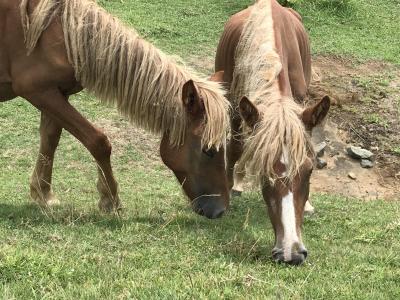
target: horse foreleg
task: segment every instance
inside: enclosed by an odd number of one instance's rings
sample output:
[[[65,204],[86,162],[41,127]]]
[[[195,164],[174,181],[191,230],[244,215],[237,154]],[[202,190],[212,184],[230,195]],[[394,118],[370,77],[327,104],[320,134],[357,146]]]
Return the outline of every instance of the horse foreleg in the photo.
[[[241,121],[240,116],[232,119],[231,138],[228,145],[227,154],[228,161],[227,162],[227,173],[229,189],[232,190],[232,196],[240,195],[243,189],[239,190],[236,189],[236,181],[238,180],[236,175],[235,166],[236,163],[240,158],[243,152],[243,144],[242,137],[240,129],[240,125]],[[244,174],[241,179],[243,180]],[[235,177],[233,176],[235,171]]]
[[[245,175],[246,175],[245,168],[239,168],[239,165],[236,165],[234,169],[233,180],[234,178],[234,184],[232,190],[232,194],[235,195],[240,196],[241,194],[244,190],[243,184]]]
[[[120,203],[118,195],[118,185],[113,175],[110,158],[112,148],[106,135],[100,130],[95,127],[78,112],[56,88],[45,92],[25,95],[25,98],[40,110],[48,115],[80,141],[89,151],[95,159],[97,163],[99,172],[99,178],[97,187],[101,197],[99,204],[100,209],[107,211],[120,208]]]
[[[30,195],[33,201],[34,201],[41,205],[52,205],[60,203],[56,197],[55,197],[51,187],[54,154],[59,142],[60,136],[63,128],[56,122],[44,113],[42,112],[41,116],[40,131],[40,144],[39,153],[34,171],[31,177],[30,186]]]

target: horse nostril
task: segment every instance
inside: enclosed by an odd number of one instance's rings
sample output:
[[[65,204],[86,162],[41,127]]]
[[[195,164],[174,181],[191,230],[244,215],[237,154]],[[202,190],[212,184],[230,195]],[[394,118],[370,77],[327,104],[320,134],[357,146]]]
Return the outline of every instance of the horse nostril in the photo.
[[[224,214],[225,210],[223,207],[222,209],[216,210],[213,214],[212,219],[220,218],[223,214]]]
[[[304,249],[304,250],[299,251],[299,254],[301,254],[305,257],[303,258],[306,259],[308,255],[308,251]]]
[[[197,209],[196,211],[199,215],[204,216],[204,212],[202,208]]]

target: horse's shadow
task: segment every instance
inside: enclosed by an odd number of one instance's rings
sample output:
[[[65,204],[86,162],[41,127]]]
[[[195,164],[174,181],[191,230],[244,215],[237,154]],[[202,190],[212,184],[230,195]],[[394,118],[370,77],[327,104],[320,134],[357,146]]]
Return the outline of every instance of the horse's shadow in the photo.
[[[218,220],[208,220],[191,212],[177,215],[171,220],[160,212],[145,216],[131,211],[123,211],[122,216],[102,214],[96,208],[88,209],[76,208],[67,204],[54,208],[42,208],[33,203],[17,204],[8,204],[0,203],[0,224],[4,224],[10,228],[25,228],[40,227],[48,225],[59,225],[68,227],[74,224],[74,227],[93,226],[93,225],[113,231],[117,231],[127,225],[137,223],[152,227],[157,232],[165,226],[174,226],[185,234],[192,234],[199,230],[203,233],[197,238],[205,238],[212,243],[212,250],[215,254],[228,256],[232,261],[252,263],[263,262],[271,262],[270,256],[273,240],[272,228],[266,220],[266,212],[259,207],[251,208],[252,214],[250,219],[248,215],[249,207],[245,208],[243,203],[237,203],[233,204],[227,214]],[[254,231],[271,231],[267,237],[256,238]],[[251,229],[247,231],[244,226]],[[190,207],[184,209],[190,210]]]

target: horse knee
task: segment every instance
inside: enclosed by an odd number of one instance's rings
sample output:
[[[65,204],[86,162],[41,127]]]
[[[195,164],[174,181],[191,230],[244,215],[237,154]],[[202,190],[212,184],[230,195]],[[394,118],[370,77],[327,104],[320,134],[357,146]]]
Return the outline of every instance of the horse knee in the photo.
[[[98,133],[92,140],[89,145],[89,150],[95,159],[99,161],[102,161],[106,159],[109,159],[111,155],[112,149],[111,143],[106,135],[102,133]]]

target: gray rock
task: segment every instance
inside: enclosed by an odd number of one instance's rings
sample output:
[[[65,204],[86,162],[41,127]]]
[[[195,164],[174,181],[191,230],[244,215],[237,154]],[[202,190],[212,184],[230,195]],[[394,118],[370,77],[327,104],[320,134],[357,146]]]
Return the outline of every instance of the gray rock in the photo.
[[[362,159],[360,165],[361,163],[361,167],[364,168],[372,168],[373,166],[373,162],[370,162],[372,161],[366,159]]]
[[[327,143],[326,142],[322,142],[318,144],[314,147],[314,150],[316,154],[317,157],[322,157],[324,154],[325,149],[327,145]]]
[[[327,162],[323,159],[318,157],[317,159],[317,163],[316,165],[318,169],[322,169],[326,167],[327,166]]]
[[[355,174],[356,173],[350,172],[348,173],[348,177],[354,180],[358,179],[357,178]]]
[[[360,147],[351,146],[346,149],[349,156],[356,159],[366,159],[370,160],[372,159],[374,154],[371,152],[365,149],[363,149]]]

